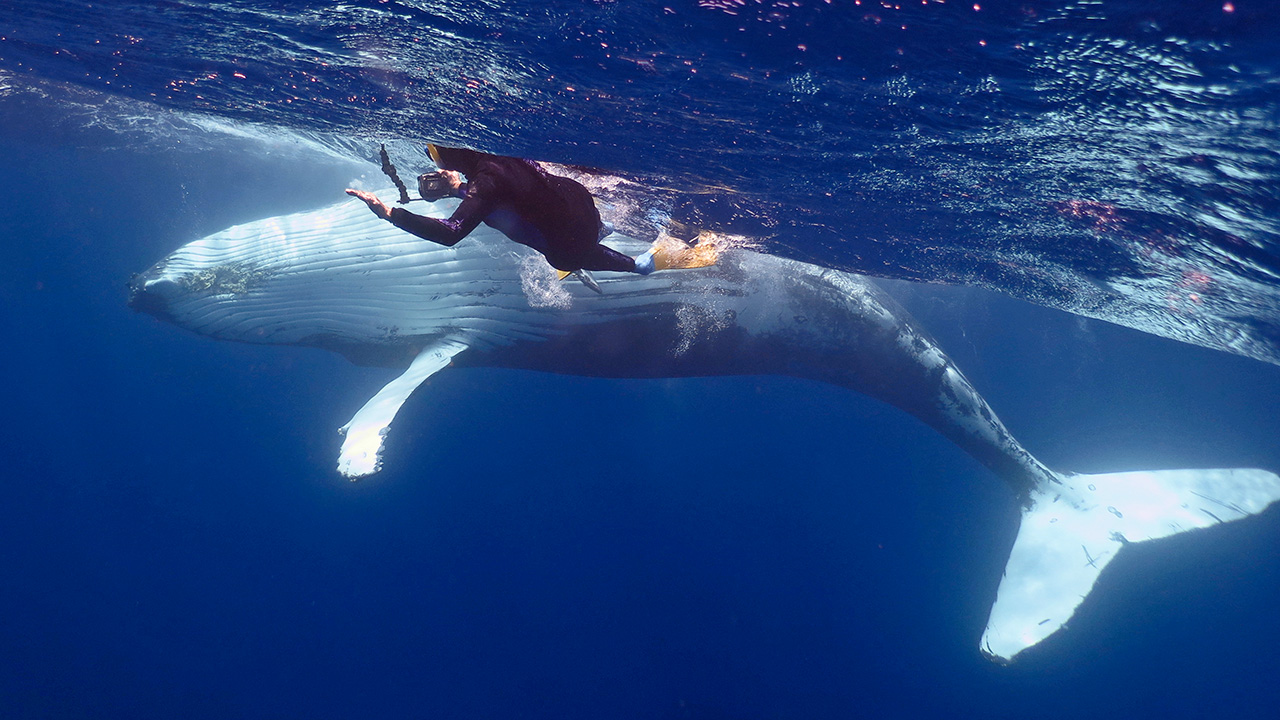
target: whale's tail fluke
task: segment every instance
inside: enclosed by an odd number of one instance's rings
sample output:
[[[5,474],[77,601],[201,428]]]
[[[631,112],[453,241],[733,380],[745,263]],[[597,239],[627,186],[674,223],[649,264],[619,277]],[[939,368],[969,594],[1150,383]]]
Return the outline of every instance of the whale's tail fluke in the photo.
[[[1029,508],[1025,510],[981,644],[983,651],[997,661],[1005,661],[1042,640],[1063,626],[1092,588],[1101,571],[1125,543],[1155,539],[1253,515],[1280,498],[1280,477],[1270,472],[1251,469],[1143,471],[1060,477],[1061,483],[1034,490]]]

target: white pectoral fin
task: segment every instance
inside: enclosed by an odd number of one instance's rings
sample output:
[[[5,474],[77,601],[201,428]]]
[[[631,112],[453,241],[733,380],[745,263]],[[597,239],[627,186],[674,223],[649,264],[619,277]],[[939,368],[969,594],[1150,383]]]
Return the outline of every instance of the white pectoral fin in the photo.
[[[413,361],[404,373],[385,386],[367,402],[340,431],[345,435],[338,463],[338,472],[354,481],[380,470],[383,439],[398,410],[419,385],[429,377],[448,365],[452,358],[467,347],[465,343],[452,339],[444,339],[426,346]]]
[[[1032,504],[1025,512],[982,641],[982,650],[995,660],[1006,661],[1065,626],[1106,565],[1125,544],[1156,539],[1253,515],[1280,499],[1280,477],[1268,471],[1251,469],[1139,471],[1062,477],[1062,495],[1050,487],[1032,492]]]

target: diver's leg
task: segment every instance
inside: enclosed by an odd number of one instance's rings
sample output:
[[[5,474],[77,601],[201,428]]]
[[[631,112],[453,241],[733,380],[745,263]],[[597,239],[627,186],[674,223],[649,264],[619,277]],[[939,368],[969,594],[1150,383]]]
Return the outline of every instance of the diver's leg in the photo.
[[[579,267],[586,270],[593,270],[623,272],[639,272],[635,259],[603,245],[596,244],[586,252],[582,253],[578,260]]]

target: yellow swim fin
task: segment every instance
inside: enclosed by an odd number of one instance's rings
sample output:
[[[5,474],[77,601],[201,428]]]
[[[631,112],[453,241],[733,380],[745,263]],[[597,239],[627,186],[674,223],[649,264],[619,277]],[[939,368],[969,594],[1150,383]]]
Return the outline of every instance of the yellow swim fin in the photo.
[[[562,281],[571,274],[571,271],[565,271],[556,269],[555,271],[557,275],[558,280]]]
[[[717,262],[720,252],[719,244],[711,240],[702,240],[691,246],[675,238],[665,237],[655,242],[651,248],[655,270],[676,269],[690,269],[711,266]]]

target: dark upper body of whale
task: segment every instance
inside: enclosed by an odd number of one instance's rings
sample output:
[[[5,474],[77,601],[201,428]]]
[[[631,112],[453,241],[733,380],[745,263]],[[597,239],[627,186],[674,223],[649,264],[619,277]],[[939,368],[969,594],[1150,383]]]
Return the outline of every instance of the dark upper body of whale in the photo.
[[[1018,444],[977,391],[911,316],[868,278],[747,251],[729,251],[718,266],[705,272],[748,296],[765,296],[774,315],[786,321],[767,331],[753,331],[738,321],[735,303],[711,301],[704,305],[675,302],[588,327],[566,321],[559,334],[541,341],[469,351],[454,358],[455,365],[494,366],[588,376],[623,378],[653,378],[731,375],[783,375],[835,384],[881,400],[916,416],[993,470],[1021,497],[1052,474]]]

